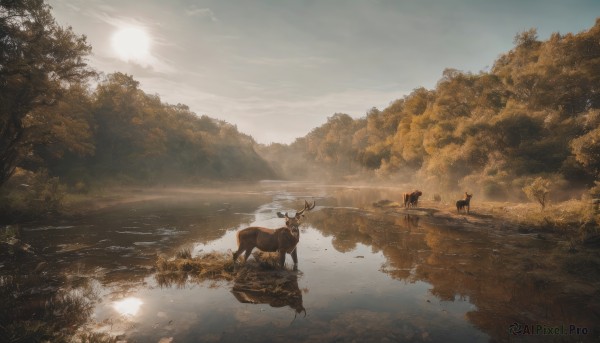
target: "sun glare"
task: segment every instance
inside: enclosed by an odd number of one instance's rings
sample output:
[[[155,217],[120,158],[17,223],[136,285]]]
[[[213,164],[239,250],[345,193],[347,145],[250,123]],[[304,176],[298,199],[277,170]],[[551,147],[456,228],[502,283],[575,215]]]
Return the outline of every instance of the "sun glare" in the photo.
[[[143,303],[139,298],[132,297],[128,297],[123,299],[119,301],[114,302],[113,305],[114,309],[122,315],[127,316],[135,316],[138,312],[140,308]]]
[[[136,27],[126,27],[118,30],[112,37],[112,47],[119,57],[121,59],[125,61],[144,61],[149,56],[150,42],[150,37],[143,29]]]

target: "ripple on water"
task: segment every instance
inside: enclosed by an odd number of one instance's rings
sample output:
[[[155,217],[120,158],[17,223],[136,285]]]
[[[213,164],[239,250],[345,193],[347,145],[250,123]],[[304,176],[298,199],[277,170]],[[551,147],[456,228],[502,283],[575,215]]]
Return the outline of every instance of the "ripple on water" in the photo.
[[[75,226],[41,226],[43,227],[31,228],[25,228],[22,230],[27,231],[40,231],[57,230],[61,230],[73,228]]]
[[[134,250],[134,248],[133,247],[115,246],[110,246],[106,248],[106,250],[113,251],[127,251]]]
[[[178,230],[175,228],[160,228],[155,231],[156,235],[167,236],[180,235],[188,232],[189,231]]]
[[[116,231],[116,233],[123,234],[143,235],[152,235],[152,233],[151,232],[135,231]]]
[[[134,242],[133,244],[137,246],[148,246],[155,245],[158,243],[156,242],[149,242],[145,241],[147,242]]]

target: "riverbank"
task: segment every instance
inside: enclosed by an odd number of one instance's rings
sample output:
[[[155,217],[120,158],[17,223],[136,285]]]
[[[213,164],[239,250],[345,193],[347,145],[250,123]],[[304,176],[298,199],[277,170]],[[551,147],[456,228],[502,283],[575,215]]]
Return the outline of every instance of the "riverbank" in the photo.
[[[497,232],[525,234],[549,234],[575,245],[582,244],[592,247],[600,248],[600,214],[591,202],[583,200],[573,200],[552,204],[541,210],[539,205],[532,203],[494,202],[486,201],[473,203],[468,214],[463,212],[458,213],[454,204],[431,201],[420,201],[416,208],[405,209],[400,203],[384,200],[373,204],[373,208],[385,211],[392,211],[397,214],[433,216],[439,219],[444,219],[450,224],[467,226]]]

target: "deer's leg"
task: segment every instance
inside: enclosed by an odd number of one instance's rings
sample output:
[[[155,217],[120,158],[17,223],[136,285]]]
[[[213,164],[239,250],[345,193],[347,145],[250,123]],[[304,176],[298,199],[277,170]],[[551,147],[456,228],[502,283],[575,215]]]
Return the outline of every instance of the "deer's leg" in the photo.
[[[248,248],[250,249],[246,249],[244,260],[244,262],[247,262],[248,259],[253,249],[254,248]]]
[[[233,253],[233,259],[234,263],[236,262],[239,256],[242,252],[243,250],[241,246],[240,246],[237,251]]]
[[[294,270],[297,270],[298,261],[297,254],[297,247],[292,251],[291,256],[294,263]]]
[[[284,266],[286,254],[286,251],[284,250],[280,250],[279,253],[279,264],[282,269]]]

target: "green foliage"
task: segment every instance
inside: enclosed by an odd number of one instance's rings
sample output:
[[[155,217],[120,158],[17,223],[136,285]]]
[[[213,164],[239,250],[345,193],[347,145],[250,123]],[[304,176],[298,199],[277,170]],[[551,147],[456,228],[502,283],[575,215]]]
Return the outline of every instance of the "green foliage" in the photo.
[[[537,201],[541,206],[542,210],[544,209],[547,203],[548,199],[548,194],[550,193],[551,181],[542,177],[537,177],[528,185],[523,188],[523,191],[531,201]]]
[[[66,89],[85,81],[95,73],[86,67],[85,58],[91,50],[84,36],[78,36],[69,28],[60,27],[51,15],[50,7],[41,0],[30,0],[26,1],[1,1],[0,6],[0,31],[2,35],[0,44],[0,186],[8,180],[23,157],[27,156],[32,146],[45,138],[32,133],[29,127],[34,123],[45,122],[46,111],[50,110],[63,96]]]

